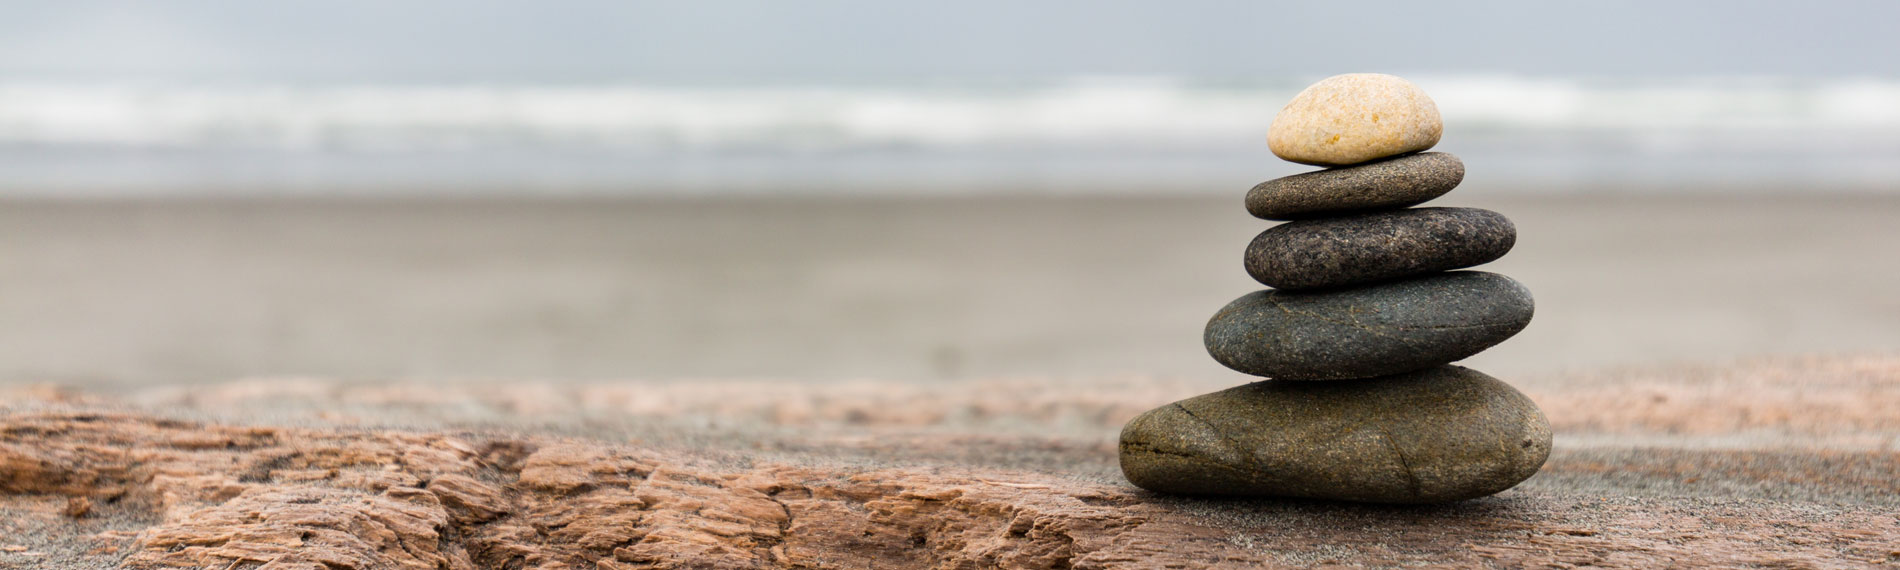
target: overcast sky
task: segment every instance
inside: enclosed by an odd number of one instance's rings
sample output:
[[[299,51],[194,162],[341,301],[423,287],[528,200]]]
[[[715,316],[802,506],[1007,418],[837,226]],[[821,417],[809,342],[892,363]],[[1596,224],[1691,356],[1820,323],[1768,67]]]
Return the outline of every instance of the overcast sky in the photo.
[[[1088,74],[1171,75],[1240,78],[1369,71],[1621,76],[1745,75],[1893,77],[1900,74],[1900,1],[1548,2],[1369,1],[1277,3],[1238,0],[1049,2],[1009,0],[817,2],[793,0],[641,2],[593,0],[495,2],[471,0],[4,1],[0,1],[0,79],[207,79],[248,81],[587,82],[612,81],[789,81],[796,82],[1024,78]]]

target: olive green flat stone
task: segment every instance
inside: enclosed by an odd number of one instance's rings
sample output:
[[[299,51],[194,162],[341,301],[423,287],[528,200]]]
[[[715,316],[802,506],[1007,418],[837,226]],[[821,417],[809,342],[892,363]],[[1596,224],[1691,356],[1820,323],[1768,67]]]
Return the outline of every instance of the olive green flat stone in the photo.
[[[1552,435],[1546,416],[1526,396],[1495,378],[1463,367],[1443,366],[1394,376],[1338,382],[1262,381],[1181,401],[1146,412],[1127,423],[1120,436],[1120,464],[1126,479],[1153,492],[1228,497],[1290,497],[1383,503],[1438,503],[1482,497],[1508,489],[1537,473],[1551,451]]]

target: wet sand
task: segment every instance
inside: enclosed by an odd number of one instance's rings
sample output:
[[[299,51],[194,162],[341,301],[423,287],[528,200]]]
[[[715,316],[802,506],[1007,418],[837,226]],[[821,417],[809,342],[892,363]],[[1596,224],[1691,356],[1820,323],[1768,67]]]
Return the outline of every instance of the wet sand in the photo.
[[[720,199],[20,201],[0,202],[0,383],[134,384],[218,382],[250,377],[645,379],[692,377],[918,381],[1031,374],[1080,378],[1130,373],[1238,382],[1199,347],[1200,326],[1219,306],[1257,287],[1240,268],[1240,250],[1266,223],[1247,217],[1234,197],[724,198]],[[1900,196],[1727,196],[1712,191],[1686,196],[1571,195],[1540,197],[1451,194],[1442,205],[1490,207],[1516,220],[1521,240],[1510,256],[1483,268],[1520,279],[1537,295],[1538,315],[1528,331],[1465,363],[1504,379],[1625,365],[1708,362],[1747,357],[1900,347]]]

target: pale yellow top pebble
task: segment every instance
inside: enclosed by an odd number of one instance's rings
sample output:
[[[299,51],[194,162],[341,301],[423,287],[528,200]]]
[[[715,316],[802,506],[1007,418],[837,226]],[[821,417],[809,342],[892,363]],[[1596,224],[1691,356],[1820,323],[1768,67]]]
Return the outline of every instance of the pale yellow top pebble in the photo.
[[[1303,90],[1277,114],[1270,128],[1269,147],[1276,156],[1289,161],[1320,166],[1345,166],[1431,148],[1440,140],[1443,128],[1439,112],[1434,102],[1418,87],[1399,77],[1384,74],[1358,73],[1330,77]]]

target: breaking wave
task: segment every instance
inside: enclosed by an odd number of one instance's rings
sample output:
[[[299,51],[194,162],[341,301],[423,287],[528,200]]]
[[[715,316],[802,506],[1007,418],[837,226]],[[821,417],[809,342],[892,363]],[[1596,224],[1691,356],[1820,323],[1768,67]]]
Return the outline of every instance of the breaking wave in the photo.
[[[1189,178],[1255,177],[1295,171],[1272,163],[1262,141],[1274,114],[1310,77],[1283,81],[1221,82],[1154,78],[1077,78],[1036,84],[799,86],[516,85],[460,86],[215,86],[0,83],[0,154],[1,178],[36,187],[161,184],[333,185],[466,183],[726,186],[785,181],[897,184],[948,179],[956,184],[1089,183],[1094,180],[1147,184]],[[1628,176],[1721,180],[1730,177],[1835,175],[1882,185],[1900,178],[1900,81],[1873,79],[1810,80],[1763,78],[1625,80],[1483,76],[1412,77],[1434,97],[1447,122],[1444,150],[1515,156],[1497,172],[1523,180],[1629,167]],[[281,173],[272,161],[298,165]],[[76,164],[105,165],[95,173]]]

